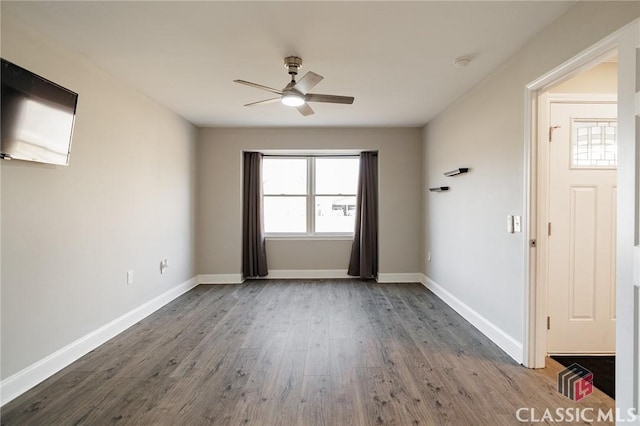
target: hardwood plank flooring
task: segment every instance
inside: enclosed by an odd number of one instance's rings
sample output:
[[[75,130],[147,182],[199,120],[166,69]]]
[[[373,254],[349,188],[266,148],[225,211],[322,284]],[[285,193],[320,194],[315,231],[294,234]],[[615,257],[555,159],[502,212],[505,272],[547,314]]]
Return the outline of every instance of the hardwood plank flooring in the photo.
[[[539,416],[558,407],[610,410],[615,402],[598,390],[577,404],[556,392],[556,375],[563,367],[550,359],[545,370],[530,370],[516,364],[500,349],[420,284],[381,284],[357,280],[274,280],[250,281],[240,285],[198,286],[0,409],[1,425],[300,425],[517,425],[516,410],[531,406]]]

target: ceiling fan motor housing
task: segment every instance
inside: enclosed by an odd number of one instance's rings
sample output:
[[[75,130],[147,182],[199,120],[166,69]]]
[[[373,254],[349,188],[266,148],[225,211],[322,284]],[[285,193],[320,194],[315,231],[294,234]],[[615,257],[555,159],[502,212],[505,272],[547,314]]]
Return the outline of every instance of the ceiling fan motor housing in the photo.
[[[291,75],[296,75],[298,74],[298,70],[302,67],[302,59],[299,57],[293,56],[289,56],[284,59],[284,66],[288,69],[288,73]]]

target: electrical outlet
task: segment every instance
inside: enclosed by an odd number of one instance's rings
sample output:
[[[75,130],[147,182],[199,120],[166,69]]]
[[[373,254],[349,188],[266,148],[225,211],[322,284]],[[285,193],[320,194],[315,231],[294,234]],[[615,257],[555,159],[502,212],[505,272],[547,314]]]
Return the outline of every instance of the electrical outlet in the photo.
[[[167,259],[163,259],[160,263],[160,273],[163,274],[164,274],[165,270],[169,267]]]
[[[127,285],[129,285],[133,284],[133,271],[128,271],[127,274]]]
[[[428,263],[431,263],[432,258],[431,257],[431,252],[428,252],[427,255],[427,259]]]

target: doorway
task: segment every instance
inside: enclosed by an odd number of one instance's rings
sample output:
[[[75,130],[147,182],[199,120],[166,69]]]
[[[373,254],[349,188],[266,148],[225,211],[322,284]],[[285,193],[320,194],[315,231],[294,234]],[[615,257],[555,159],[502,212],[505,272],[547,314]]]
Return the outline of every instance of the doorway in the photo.
[[[615,277],[617,132],[617,105],[614,97],[609,101],[581,95],[568,99],[550,94],[547,99],[549,121],[548,168],[548,187],[540,189],[548,200],[546,247],[548,252],[547,283],[547,304],[548,310],[547,355],[615,355]]]
[[[524,296],[525,310],[525,321],[523,349],[524,365],[530,368],[544,368],[547,352],[547,282],[542,278],[546,276],[546,247],[542,247],[546,239],[542,238],[548,218],[541,218],[538,213],[546,200],[539,198],[538,188],[544,181],[545,172],[538,160],[538,136],[545,131],[539,116],[540,94],[579,73],[610,57],[615,50],[618,54],[618,139],[616,241],[616,373],[616,407],[622,411],[634,409],[636,413],[640,412],[640,280],[640,202],[638,198],[640,184],[637,173],[639,169],[638,150],[640,139],[640,80],[638,57],[640,46],[640,19],[636,19],[525,86],[525,141],[524,208],[530,219],[523,222],[528,239],[523,241],[526,261],[524,271],[527,291]]]
[[[615,354],[615,211],[610,210],[615,195],[616,165],[602,163],[597,168],[587,161],[600,161],[596,157],[602,153],[606,159],[614,153],[608,145],[606,154],[599,149],[606,144],[607,132],[617,132],[617,57],[614,45],[593,57],[571,73],[556,77],[533,93],[532,111],[536,125],[532,136],[530,249],[531,250],[530,280],[533,282],[534,318],[528,331],[532,336],[528,367],[544,368],[548,354],[583,355],[583,354]],[[593,346],[594,335],[607,336],[606,343],[599,347]],[[593,137],[606,125],[604,145]],[[603,224],[603,211],[611,223]],[[604,207],[604,200],[608,198],[608,207]]]
[[[536,211],[538,233],[536,274],[539,285],[544,288],[544,308],[542,312],[546,318],[546,326],[538,342],[540,346],[537,356],[543,360],[536,367],[544,367],[547,355],[564,365],[577,359],[598,373],[596,386],[614,398],[616,314],[616,234],[617,174],[617,65],[615,51],[562,83],[547,88],[538,94],[538,135],[536,147],[537,204]]]

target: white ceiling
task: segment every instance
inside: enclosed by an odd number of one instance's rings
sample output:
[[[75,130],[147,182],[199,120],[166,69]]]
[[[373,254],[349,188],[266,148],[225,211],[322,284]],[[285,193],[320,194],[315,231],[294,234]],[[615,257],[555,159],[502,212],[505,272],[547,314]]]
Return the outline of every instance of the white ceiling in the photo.
[[[419,126],[425,124],[514,53],[531,37],[563,13],[573,2],[551,1],[339,2],[214,2],[210,1],[124,2],[1,2],[2,14],[9,13],[70,49],[83,55],[100,67],[199,126]],[[354,105],[311,104],[317,114],[307,117],[278,103],[249,108],[242,104],[273,97],[270,93],[232,83],[233,79],[242,79],[281,89],[289,81],[282,59],[290,54],[303,57],[302,75],[309,69],[325,77],[311,92],[355,96]],[[455,57],[470,55],[474,59],[467,68],[455,68],[452,63]]]

